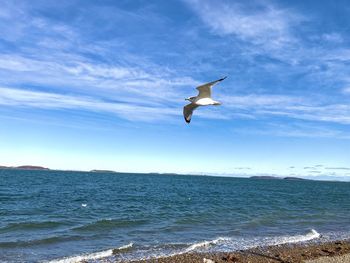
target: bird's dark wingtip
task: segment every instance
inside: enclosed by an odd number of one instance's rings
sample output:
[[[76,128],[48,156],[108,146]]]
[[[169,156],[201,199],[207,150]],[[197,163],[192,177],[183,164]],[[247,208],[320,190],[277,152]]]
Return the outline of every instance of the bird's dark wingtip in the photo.
[[[221,81],[222,81],[226,79],[228,77],[226,76],[218,80]]]
[[[189,120],[185,118],[184,118],[187,124],[188,123],[189,124],[191,120],[189,118]]]

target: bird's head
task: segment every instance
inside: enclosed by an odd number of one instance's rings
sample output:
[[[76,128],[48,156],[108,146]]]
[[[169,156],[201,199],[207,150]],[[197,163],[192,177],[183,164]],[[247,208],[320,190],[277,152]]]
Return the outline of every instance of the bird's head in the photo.
[[[187,100],[191,102],[193,102],[195,98],[196,97],[191,97],[184,99]]]

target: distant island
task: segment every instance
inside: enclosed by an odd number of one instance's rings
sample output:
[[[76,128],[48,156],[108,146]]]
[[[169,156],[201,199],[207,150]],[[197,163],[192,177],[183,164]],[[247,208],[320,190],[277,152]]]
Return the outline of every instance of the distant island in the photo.
[[[283,179],[281,177],[271,176],[252,176],[249,178],[254,179]]]
[[[308,179],[297,177],[285,177],[282,179],[287,180],[310,180],[312,179]]]
[[[90,170],[90,172],[101,173],[118,173],[116,171],[108,170],[103,170],[93,169],[95,170]]]
[[[255,179],[267,179],[272,180],[270,179],[285,180],[311,180],[309,179],[302,178],[296,177],[284,177],[268,176],[252,176],[248,178]]]
[[[28,165],[24,165],[22,166],[13,167],[5,166],[0,166],[0,169],[9,169],[26,170],[51,170],[48,168],[40,166]]]
[[[6,166],[0,165],[0,169],[17,170],[35,170],[54,171],[71,171],[69,170],[60,170],[52,169],[40,166],[32,165],[13,166]],[[115,171],[109,170],[105,170],[95,169],[94,170],[86,171],[72,171],[75,172],[85,172],[102,173],[118,173]]]

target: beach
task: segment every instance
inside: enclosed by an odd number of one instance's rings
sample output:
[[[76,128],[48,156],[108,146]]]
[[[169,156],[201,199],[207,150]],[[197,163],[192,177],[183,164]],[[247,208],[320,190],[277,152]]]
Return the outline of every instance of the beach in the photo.
[[[319,244],[288,244],[273,246],[261,247],[229,253],[187,253],[170,257],[161,258],[136,261],[132,261],[132,263],[143,263],[147,262],[168,263],[214,263],[234,262],[241,263],[272,263],[276,262],[291,263],[299,263],[303,262],[308,263],[346,263],[350,262],[350,242],[348,241],[336,241]]]

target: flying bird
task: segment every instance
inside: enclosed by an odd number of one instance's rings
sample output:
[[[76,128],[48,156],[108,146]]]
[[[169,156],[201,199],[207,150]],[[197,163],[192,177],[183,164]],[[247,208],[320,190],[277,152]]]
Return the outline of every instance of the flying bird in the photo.
[[[184,99],[190,101],[191,103],[185,106],[184,105],[183,112],[184,118],[187,123],[190,123],[193,112],[197,107],[202,106],[217,105],[221,105],[221,103],[217,101],[214,101],[211,97],[211,90],[212,86],[213,86],[219,82],[220,82],[227,78],[228,77],[226,77],[207,83],[197,87],[196,89],[199,91],[198,95],[194,97],[191,97]]]

